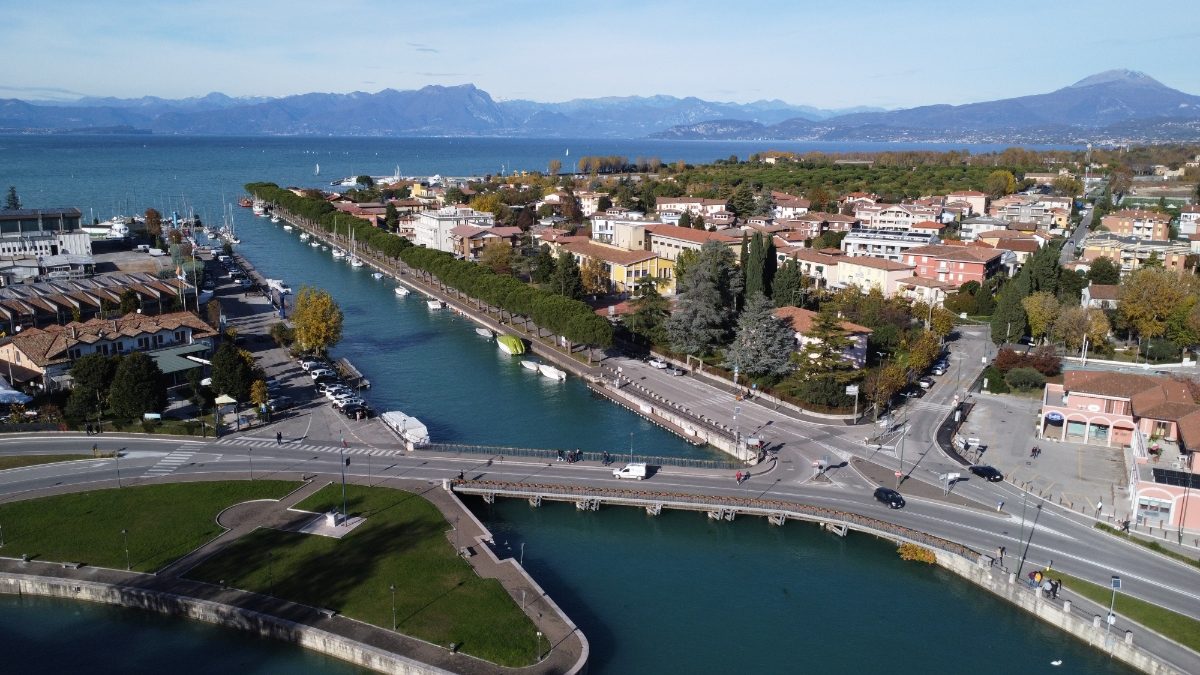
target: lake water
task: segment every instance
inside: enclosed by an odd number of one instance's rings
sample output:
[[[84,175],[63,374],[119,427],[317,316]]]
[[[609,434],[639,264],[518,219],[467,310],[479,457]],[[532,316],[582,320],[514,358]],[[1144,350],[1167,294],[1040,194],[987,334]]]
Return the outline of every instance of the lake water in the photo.
[[[532,509],[523,501],[502,501],[493,506],[471,505],[514,554],[525,543],[525,564],[592,641],[592,673],[862,672],[933,673],[1129,673],[1082,644],[942,571],[900,561],[890,545],[859,535],[839,538],[796,523],[777,529],[756,518],[716,524],[696,514],[669,512],[655,518],[633,509],[609,508],[590,514],[559,504]],[[472,331],[473,324],[445,312],[431,314],[419,299],[397,300],[390,282],[373,280],[368,269],[353,270],[244,209],[236,210],[242,252],[268,276],[330,289],[346,313],[345,338],[336,353],[349,357],[375,383],[369,397],[380,409],[402,409],[424,420],[435,439],[455,442],[626,451],[631,440],[639,453],[705,456],[703,451],[590,394],[576,378],[557,384],[526,371]],[[458,175],[540,168],[551,158],[589,154],[640,156],[697,162],[773,149],[812,149],[814,144],[474,139],[224,139],[137,137],[0,137],[0,190],[14,184],[27,207],[75,206],[102,219],[114,214],[191,208],[218,221],[223,200],[234,200],[245,182],[267,180],[283,184],[318,185],[331,176],[393,173]],[[343,664],[235,633],[126,610],[0,596],[0,671],[31,664],[50,671],[127,672],[352,672]],[[898,148],[898,146],[824,144],[821,150]],[[322,177],[311,175],[320,161]]]

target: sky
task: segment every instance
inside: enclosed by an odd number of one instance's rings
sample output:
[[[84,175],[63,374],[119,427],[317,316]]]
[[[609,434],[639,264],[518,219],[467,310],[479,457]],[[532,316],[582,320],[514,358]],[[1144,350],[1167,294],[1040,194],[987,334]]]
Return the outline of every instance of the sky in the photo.
[[[183,98],[218,91],[233,96],[282,96],[312,92],[374,91],[472,83],[499,100],[563,101],[575,98],[664,94],[736,102],[770,99],[825,108],[864,106],[894,108],[936,103],[958,104],[1053,91],[1097,72],[1122,67],[1145,72],[1170,87],[1200,95],[1200,1],[1160,0],[1150,3],[1102,0],[1056,0],[1028,3],[934,0],[748,0],[715,2],[707,0],[533,0],[426,2],[379,0],[38,0],[0,0],[0,98],[43,100],[94,96]]]

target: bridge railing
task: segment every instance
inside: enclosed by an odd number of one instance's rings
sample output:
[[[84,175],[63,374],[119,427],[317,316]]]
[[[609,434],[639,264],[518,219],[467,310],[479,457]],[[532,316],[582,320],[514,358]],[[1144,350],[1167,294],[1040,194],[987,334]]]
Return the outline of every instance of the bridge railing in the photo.
[[[571,451],[566,450],[456,444],[431,444],[421,448],[421,450],[445,453],[470,454],[490,457],[516,457],[542,459],[549,461],[557,461],[561,456],[564,460]],[[668,466],[686,468],[733,470],[744,468],[743,464],[721,460],[665,456],[652,456],[639,454],[634,456],[633,461],[646,463],[653,466]],[[579,461],[604,462],[604,453],[584,451],[579,453]],[[629,455],[620,453],[609,453],[609,462],[614,465],[622,465],[629,461]]]
[[[963,545],[910,528],[856,513],[776,499],[715,495],[697,495],[673,492],[612,488],[582,487],[565,485],[483,480],[452,481],[452,488],[479,492],[491,492],[524,495],[556,496],[580,498],[621,499],[652,504],[692,504],[716,509],[725,508],[760,510],[766,512],[776,512],[803,518],[848,525],[853,529],[861,529],[883,534],[891,534],[903,539],[968,558],[973,561],[981,559],[979,553]]]

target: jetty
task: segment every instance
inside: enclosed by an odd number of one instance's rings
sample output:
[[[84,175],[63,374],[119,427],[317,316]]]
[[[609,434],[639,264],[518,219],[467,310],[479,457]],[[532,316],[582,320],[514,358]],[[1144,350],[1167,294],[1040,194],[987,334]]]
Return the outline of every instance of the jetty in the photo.
[[[346,383],[353,388],[362,389],[368,389],[371,385],[369,380],[350,362],[348,358],[342,357],[335,362],[335,366]]]

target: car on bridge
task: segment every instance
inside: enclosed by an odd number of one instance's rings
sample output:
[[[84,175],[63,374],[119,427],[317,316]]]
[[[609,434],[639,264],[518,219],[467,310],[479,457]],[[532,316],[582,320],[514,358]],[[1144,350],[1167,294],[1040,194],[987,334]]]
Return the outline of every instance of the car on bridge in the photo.
[[[874,493],[874,498],[882,503],[886,504],[890,509],[899,509],[904,507],[906,502],[902,496],[895,490],[884,487],[878,487]]]
[[[1000,471],[993,467],[988,465],[973,465],[968,468],[970,472],[990,482],[999,482],[1004,480],[1004,476]]]

